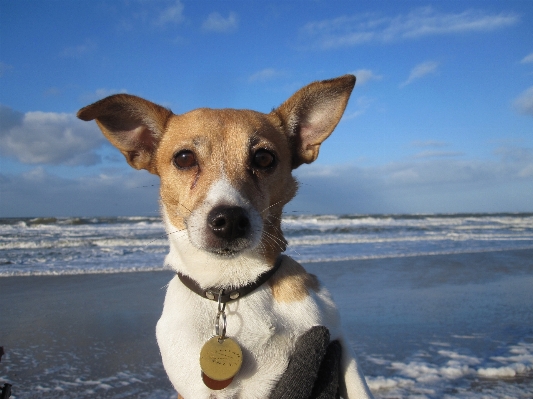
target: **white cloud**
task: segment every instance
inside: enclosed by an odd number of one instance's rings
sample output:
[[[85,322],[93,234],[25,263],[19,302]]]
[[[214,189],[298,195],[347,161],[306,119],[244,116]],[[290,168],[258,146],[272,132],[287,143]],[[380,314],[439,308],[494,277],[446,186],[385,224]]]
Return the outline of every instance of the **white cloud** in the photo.
[[[43,164],[92,165],[100,162],[100,157],[94,152],[106,141],[94,123],[82,122],[73,115],[64,113],[28,112],[24,114],[0,105],[0,155],[13,157],[26,164]]]
[[[521,61],[522,64],[533,63],[533,53],[530,54],[524,57]]]
[[[2,193],[2,206],[0,210],[0,214],[5,217],[64,216],[92,216],[159,215],[158,196],[159,179],[145,171],[136,171],[130,168],[108,170],[104,173],[76,178],[64,178],[49,174],[43,167],[37,167],[25,173],[14,175],[0,173],[0,189]]]
[[[177,0],[173,5],[168,7],[160,13],[158,18],[156,21],[156,25],[164,26],[170,24],[179,24],[184,21],[183,10],[184,12],[184,6],[180,0]]]
[[[273,68],[266,68],[264,69],[259,71],[251,75],[248,79],[249,82],[261,82],[269,80],[281,75],[282,75],[282,72],[278,71]]]
[[[420,213],[443,212],[516,212],[531,210],[531,193],[533,189],[533,151],[527,148],[506,147],[496,150],[497,157],[491,160],[470,160],[447,158],[414,161],[410,159],[379,166],[365,167],[350,165],[303,165],[295,171],[301,184],[298,195],[287,207],[286,211],[321,213]],[[1,216],[48,216],[135,215],[158,214],[157,198],[158,178],[145,171],[136,171],[125,165],[124,168],[106,170],[96,175],[73,178],[63,178],[49,174],[43,166],[22,174],[0,174],[0,191],[2,195],[2,206],[0,212]]]
[[[368,69],[360,69],[353,72],[352,72],[356,77],[356,84],[358,85],[362,85],[372,80],[380,80],[382,79],[382,75],[376,75],[375,73]]]
[[[61,56],[65,58],[79,58],[96,51],[98,47],[96,43],[92,40],[87,39],[83,44],[67,47],[61,52]]]
[[[505,146],[498,148],[494,153],[499,156],[503,163],[507,165],[513,165],[516,170],[516,176],[528,178],[533,178],[533,150],[526,148]]]
[[[376,14],[362,14],[350,16],[342,16],[338,18],[308,23],[302,29],[301,33],[304,38],[312,41],[315,47],[327,49],[358,45],[373,42],[386,43],[435,35],[459,34],[469,32],[487,32],[513,25],[519,21],[519,17],[512,13],[489,14],[481,11],[469,10],[459,13],[446,13],[437,11],[430,7],[425,7],[414,10],[407,14],[400,14],[393,17]]]
[[[489,160],[481,160],[450,157],[424,158],[416,160],[410,159],[373,167],[364,167],[352,165],[305,165],[296,170],[296,174],[301,184],[298,195],[286,210],[291,211],[326,213],[405,213],[440,212],[476,212],[527,211],[531,210],[530,198],[533,187],[533,153],[532,149],[507,147],[496,150],[496,158]]]
[[[400,84],[400,87],[404,87],[421,78],[429,74],[435,73],[439,65],[439,63],[433,61],[429,61],[417,65],[412,69],[408,78],[406,81]]]
[[[520,94],[518,98],[514,101],[514,105],[518,112],[523,113],[521,114],[529,115],[533,116],[533,86],[532,86]]]
[[[231,32],[237,29],[238,25],[238,18],[236,12],[230,12],[227,18],[225,18],[217,12],[212,12],[202,24],[202,30],[207,31],[226,33]]]

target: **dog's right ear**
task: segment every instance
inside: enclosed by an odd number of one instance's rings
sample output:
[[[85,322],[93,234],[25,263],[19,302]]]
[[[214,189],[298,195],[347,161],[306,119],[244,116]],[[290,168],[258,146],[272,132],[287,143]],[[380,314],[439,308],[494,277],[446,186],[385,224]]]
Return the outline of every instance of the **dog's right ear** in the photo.
[[[170,110],[136,96],[125,94],[117,94],[105,98],[79,110],[77,114],[78,118],[87,121],[95,119],[98,125],[108,140],[121,151],[130,165],[136,169],[145,169],[152,173],[157,173],[153,158],[155,151],[164,132],[167,122],[172,114]]]

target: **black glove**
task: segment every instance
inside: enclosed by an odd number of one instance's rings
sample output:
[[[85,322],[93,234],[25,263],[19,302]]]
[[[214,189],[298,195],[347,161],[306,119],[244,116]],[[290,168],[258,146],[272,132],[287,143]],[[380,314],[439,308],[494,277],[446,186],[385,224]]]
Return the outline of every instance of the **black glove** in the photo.
[[[3,386],[0,390],[0,399],[6,399],[10,398],[11,394],[11,389],[12,385],[5,382],[4,387]]]
[[[330,338],[329,330],[322,326],[314,326],[297,339],[294,352],[289,362],[287,369],[271,394],[269,399],[334,399],[339,398],[339,373],[341,353],[341,344],[337,341],[329,342]]]

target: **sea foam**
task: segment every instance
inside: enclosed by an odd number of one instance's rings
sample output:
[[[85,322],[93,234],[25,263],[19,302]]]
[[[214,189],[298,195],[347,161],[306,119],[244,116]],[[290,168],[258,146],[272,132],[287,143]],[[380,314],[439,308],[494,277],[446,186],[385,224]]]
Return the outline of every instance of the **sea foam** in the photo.
[[[315,262],[370,259],[428,255],[469,253],[533,248],[533,214],[470,214],[466,215],[295,215],[285,216],[282,221],[282,228],[289,244],[286,253],[302,262]],[[14,218],[0,219],[0,276],[118,272],[135,271],[142,269],[153,270],[163,265],[165,255],[168,250],[167,238],[162,221],[159,217],[138,217],[67,218]]]

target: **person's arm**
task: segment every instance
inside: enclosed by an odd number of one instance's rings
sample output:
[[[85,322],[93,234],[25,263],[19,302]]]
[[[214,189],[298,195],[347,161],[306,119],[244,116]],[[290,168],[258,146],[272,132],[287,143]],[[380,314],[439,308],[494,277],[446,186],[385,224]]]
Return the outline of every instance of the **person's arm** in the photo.
[[[294,352],[289,362],[287,369],[271,394],[269,399],[332,399],[339,398],[339,372],[341,353],[341,344],[337,341],[329,342],[330,336],[328,329],[322,326],[314,326],[297,339]]]

